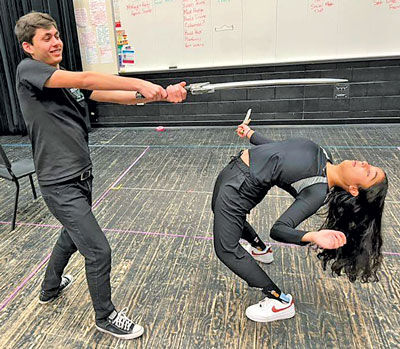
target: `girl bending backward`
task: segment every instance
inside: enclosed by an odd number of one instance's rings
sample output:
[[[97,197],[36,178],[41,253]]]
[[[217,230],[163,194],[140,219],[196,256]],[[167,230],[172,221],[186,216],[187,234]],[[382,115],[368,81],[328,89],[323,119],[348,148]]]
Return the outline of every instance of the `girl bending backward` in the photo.
[[[260,302],[247,308],[245,315],[253,321],[266,322],[293,317],[295,313],[293,297],[283,292],[256,262],[270,263],[273,259],[271,246],[265,244],[246,220],[246,216],[266,195],[273,186],[277,186],[290,194],[295,200],[277,220],[269,231],[272,239],[282,242],[300,245],[314,244],[323,249],[318,255],[325,269],[330,263],[332,272],[337,275],[346,274],[351,282],[358,280],[362,282],[377,281],[377,272],[382,260],[381,218],[388,186],[388,181],[385,173],[381,168],[372,166],[365,161],[346,160],[334,165],[330,152],[310,140],[298,138],[275,142],[250,129],[247,125],[241,124],[236,131],[241,138],[247,137],[254,146],[248,150],[240,151],[220,173],[215,184],[212,200],[212,209],[214,213],[214,245],[217,256],[225,265],[252,287],[261,288],[264,298]],[[327,207],[327,218],[320,231],[304,231],[296,228],[299,224],[312,215],[325,203]]]

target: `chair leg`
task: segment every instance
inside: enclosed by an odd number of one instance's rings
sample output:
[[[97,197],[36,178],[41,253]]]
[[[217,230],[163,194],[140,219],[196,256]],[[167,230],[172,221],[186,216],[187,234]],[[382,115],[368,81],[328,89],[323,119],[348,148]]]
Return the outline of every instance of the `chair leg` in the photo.
[[[16,187],[16,194],[15,198],[14,211],[12,225],[12,229],[10,230],[14,230],[16,225],[16,219],[18,203],[19,193],[19,182],[17,181],[15,181]]]
[[[37,196],[33,180],[32,175],[29,175],[29,178],[33,194],[34,199],[36,200],[37,198]]]

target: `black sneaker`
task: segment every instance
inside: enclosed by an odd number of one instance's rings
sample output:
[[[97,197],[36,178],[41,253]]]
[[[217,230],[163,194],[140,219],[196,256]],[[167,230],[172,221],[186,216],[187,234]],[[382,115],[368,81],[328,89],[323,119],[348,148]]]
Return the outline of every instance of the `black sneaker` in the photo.
[[[134,324],[125,314],[127,308],[125,308],[119,312],[115,310],[104,320],[98,321],[96,323],[96,328],[100,331],[114,336],[121,339],[133,339],[138,337],[142,335],[144,331],[144,328],[138,324]]]
[[[39,302],[40,304],[44,304],[52,302],[60,296],[62,292],[68,288],[72,283],[73,279],[72,275],[63,275],[61,279],[61,282],[57,292],[55,295],[49,296],[42,290],[41,291],[39,297]]]

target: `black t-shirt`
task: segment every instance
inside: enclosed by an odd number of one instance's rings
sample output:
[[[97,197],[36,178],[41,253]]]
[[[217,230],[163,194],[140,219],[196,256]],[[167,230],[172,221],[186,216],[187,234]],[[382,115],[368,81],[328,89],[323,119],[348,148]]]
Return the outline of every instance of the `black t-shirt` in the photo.
[[[304,245],[301,240],[306,231],[295,229],[298,225],[317,211],[324,203],[329,191],[327,180],[325,174],[326,161],[332,162],[332,157],[329,152],[310,140],[299,138],[276,142],[266,138],[256,131],[249,140],[255,146],[249,150],[250,164],[250,172],[259,187],[268,189],[275,185],[286,191],[296,199],[278,219],[271,228],[270,234],[273,239],[279,241]]]
[[[78,176],[82,172],[92,167],[88,144],[89,117],[87,104],[84,98],[89,98],[92,91],[76,89],[48,88],[44,86],[46,82],[57,69],[47,64],[27,57],[17,66],[16,81],[16,88],[22,112],[32,144],[34,161],[37,175],[40,184],[47,185],[62,182]]]

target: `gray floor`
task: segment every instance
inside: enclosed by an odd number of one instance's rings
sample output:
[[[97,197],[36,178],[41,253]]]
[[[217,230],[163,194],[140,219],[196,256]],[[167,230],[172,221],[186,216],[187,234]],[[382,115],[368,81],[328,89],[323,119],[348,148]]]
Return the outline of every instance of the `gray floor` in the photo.
[[[75,255],[67,268],[76,278],[75,285],[57,302],[48,306],[38,306],[37,298],[47,259],[58,233],[58,222],[52,217],[41,198],[33,202],[28,181],[22,184],[16,230],[10,232],[14,188],[10,182],[0,181],[0,346],[14,348],[76,348],[80,347],[139,348],[392,348],[400,347],[399,280],[400,244],[399,234],[400,181],[400,124],[394,125],[299,127],[256,127],[259,131],[276,140],[299,136],[311,139],[331,150],[335,160],[360,159],[384,168],[390,181],[384,217],[384,245],[385,257],[378,284],[351,284],[344,278],[334,278],[322,269],[315,256],[306,249],[270,241],[268,228],[292,200],[284,191],[272,189],[267,197],[250,215],[250,221],[265,240],[274,243],[275,262],[265,267],[270,275],[283,290],[294,294],[297,314],[293,319],[266,324],[256,324],[246,319],[244,309],[260,299],[260,292],[248,287],[218,261],[212,247],[212,215],[210,211],[210,201],[214,180],[232,155],[249,144],[236,136],[233,128],[177,128],[158,133],[153,129],[96,129],[91,133],[90,140],[95,176],[94,187],[95,213],[109,240],[113,250],[112,286],[114,303],[119,307],[129,306],[129,314],[146,328],[143,337],[132,342],[113,339],[94,331],[93,313],[85,279],[83,257]],[[11,159],[29,156],[31,152],[28,137],[1,136],[1,142]],[[315,216],[303,223],[304,229],[316,229],[322,218]]]

